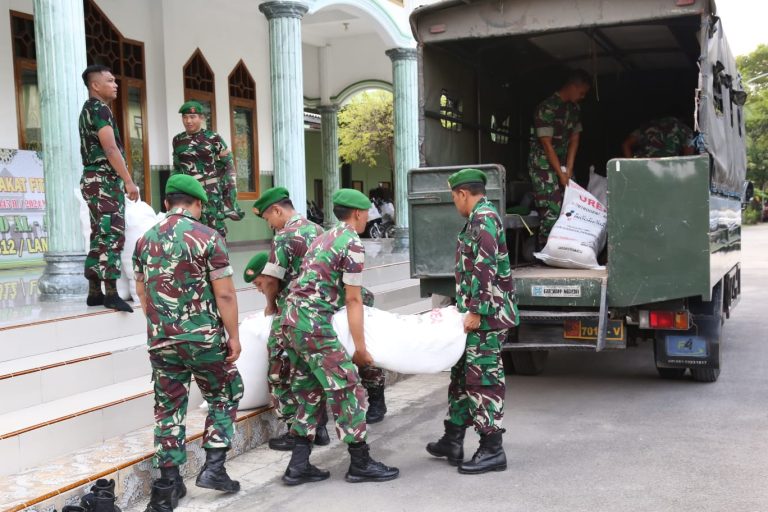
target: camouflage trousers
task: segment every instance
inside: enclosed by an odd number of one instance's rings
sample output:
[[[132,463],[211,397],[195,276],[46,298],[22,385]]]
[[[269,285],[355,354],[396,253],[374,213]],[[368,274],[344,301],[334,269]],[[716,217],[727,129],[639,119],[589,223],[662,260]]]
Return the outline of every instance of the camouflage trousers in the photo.
[[[203,437],[203,448],[229,448],[234,432],[234,422],[239,401],[243,395],[243,381],[235,365],[225,362],[227,351],[226,343],[222,340],[211,344],[185,342],[150,350],[150,360],[153,372],[155,404],[154,409],[155,424],[154,433],[156,452],[153,462],[156,467],[168,467],[182,465],[186,460],[185,440],[186,436],[185,422],[188,403],[188,393],[192,375],[209,407]]]
[[[86,258],[84,275],[88,279],[113,280],[119,279],[121,275],[121,254],[125,240],[125,193],[123,180],[108,167],[98,171],[84,171],[80,181],[81,193],[88,207],[91,231],[89,251]]]
[[[203,184],[208,200],[203,206],[201,215],[200,222],[218,231],[226,239],[227,229],[225,221],[224,204],[223,197],[221,191],[221,185],[220,181],[214,178],[207,184]]]
[[[233,169],[231,170],[225,171],[221,178],[222,197],[223,207],[223,213],[225,217],[234,220],[241,220],[245,215],[244,211],[240,208],[237,198],[237,191],[236,174]]]
[[[546,156],[536,157],[532,154],[529,171],[532,182],[536,209],[540,218],[539,238],[541,243],[545,243],[560,214],[563,198],[563,189],[560,183],[557,175],[551,168],[546,160]]]
[[[449,400],[448,419],[452,424],[469,427],[471,424],[479,434],[483,435],[492,433],[501,429],[505,389],[504,371],[501,359],[501,347],[506,330],[468,332],[465,352],[451,370],[451,378],[448,393]]]
[[[336,431],[339,439],[346,444],[365,441],[367,436],[365,417],[367,408],[365,391],[361,384],[357,368],[336,337],[323,337],[300,331],[290,326],[283,326],[283,335],[289,342],[287,353],[293,367],[291,389],[297,403],[296,415],[291,426],[291,432],[295,435],[313,440],[318,422],[321,417],[320,408],[325,396],[330,405],[335,421]]]

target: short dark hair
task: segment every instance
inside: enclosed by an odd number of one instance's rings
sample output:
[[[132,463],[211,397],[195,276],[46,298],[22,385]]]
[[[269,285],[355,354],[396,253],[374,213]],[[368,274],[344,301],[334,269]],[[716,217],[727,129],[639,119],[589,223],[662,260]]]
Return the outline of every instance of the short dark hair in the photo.
[[[334,205],[333,212],[336,217],[339,221],[344,221],[349,219],[355,209],[347,207]]]
[[[194,203],[198,199],[187,194],[183,193],[174,192],[165,196],[165,199],[168,203],[168,208],[173,208],[180,205],[188,206]]]
[[[278,205],[280,205],[279,206],[288,208],[295,209],[291,199],[289,198],[285,198],[280,200],[273,204]]]
[[[575,70],[570,70],[566,76],[566,79],[563,85],[583,85],[592,86],[592,76],[587,72],[582,69],[573,69]]]
[[[111,72],[110,68],[104,65],[98,64],[94,64],[89,66],[83,71],[82,76],[83,81],[86,87],[90,87],[89,86],[91,79],[91,75],[96,73]]]
[[[484,184],[479,182],[474,182],[472,183],[467,183],[458,185],[452,189],[453,191],[466,190],[470,194],[474,196],[477,195],[486,195],[486,189]]]

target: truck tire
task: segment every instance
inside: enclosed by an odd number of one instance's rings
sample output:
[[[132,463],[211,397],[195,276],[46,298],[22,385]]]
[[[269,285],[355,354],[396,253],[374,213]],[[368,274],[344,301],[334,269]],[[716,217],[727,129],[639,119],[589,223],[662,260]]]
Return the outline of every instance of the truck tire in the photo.
[[[505,354],[509,354],[514,372],[520,375],[529,376],[539,375],[544,370],[548,356],[548,351],[510,351]]]
[[[660,377],[664,379],[672,380],[676,380],[680,379],[684,376],[686,369],[684,368],[668,368],[656,367],[657,371]]]
[[[723,312],[723,282],[721,281],[713,288],[712,301],[703,303],[692,303],[691,308],[694,318],[694,322],[698,326],[699,332],[704,334],[713,341],[714,349],[716,351],[715,362],[716,367],[690,367],[692,380],[704,383],[711,383],[717,381],[720,373],[722,338],[722,332],[725,319]]]
[[[717,381],[720,373],[720,368],[691,368],[691,375],[693,380],[697,382],[709,383]]]

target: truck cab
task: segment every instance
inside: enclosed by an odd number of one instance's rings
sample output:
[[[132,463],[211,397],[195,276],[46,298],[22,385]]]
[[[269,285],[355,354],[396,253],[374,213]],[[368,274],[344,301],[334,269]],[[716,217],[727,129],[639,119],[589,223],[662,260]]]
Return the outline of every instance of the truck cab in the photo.
[[[422,295],[453,295],[455,237],[465,222],[453,209],[446,177],[459,168],[480,167],[489,175],[488,195],[504,218],[521,321],[504,346],[506,364],[520,374],[535,374],[542,371],[550,350],[621,350],[647,339],[653,343],[656,367],[663,378],[679,378],[689,373],[695,381],[712,382],[720,375],[722,326],[740,296],[741,205],[744,201],[746,162],[743,107],[745,96],[714,2],[707,0],[480,0],[468,2],[451,0],[416,9],[410,19],[419,47],[420,127],[420,168],[409,171],[408,182],[411,274],[420,280]],[[586,187],[590,168],[607,177],[607,245],[603,268],[586,270],[547,267],[532,256],[539,219],[531,205],[528,154],[534,137],[533,116],[536,105],[556,91],[570,69],[583,69],[594,77],[589,97],[581,104],[583,131],[575,165],[575,181]],[[621,159],[621,145],[627,135],[649,120],[671,115],[683,120],[695,131],[695,156]]]

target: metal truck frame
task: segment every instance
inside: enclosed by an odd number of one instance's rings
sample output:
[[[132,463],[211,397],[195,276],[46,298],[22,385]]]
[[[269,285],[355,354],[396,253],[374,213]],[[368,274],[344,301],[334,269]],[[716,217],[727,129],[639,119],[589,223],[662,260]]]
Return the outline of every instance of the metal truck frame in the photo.
[[[740,298],[741,208],[748,199],[745,184],[746,164],[743,107],[745,94],[712,0],[451,0],[416,9],[410,18],[419,53],[421,167],[408,172],[411,274],[421,280],[421,294],[453,295],[455,235],[464,223],[453,208],[446,179],[457,167],[482,167],[489,175],[488,194],[502,212],[520,200],[530,188],[526,164],[534,107],[559,86],[558,79],[567,68],[583,68],[595,76],[594,93],[582,108],[585,129],[577,164],[577,179],[583,183],[590,164],[605,172],[608,180],[608,225],[607,262],[604,270],[569,270],[533,264],[530,232],[539,224],[535,215],[505,215],[521,322],[504,347],[505,364],[524,375],[542,372],[549,350],[615,350],[652,338],[657,372],[664,378],[681,378],[688,369],[694,381],[713,382],[718,378],[723,323]],[[697,156],[654,159],[615,159],[622,138],[641,123],[659,115],[677,115],[697,129]]]

